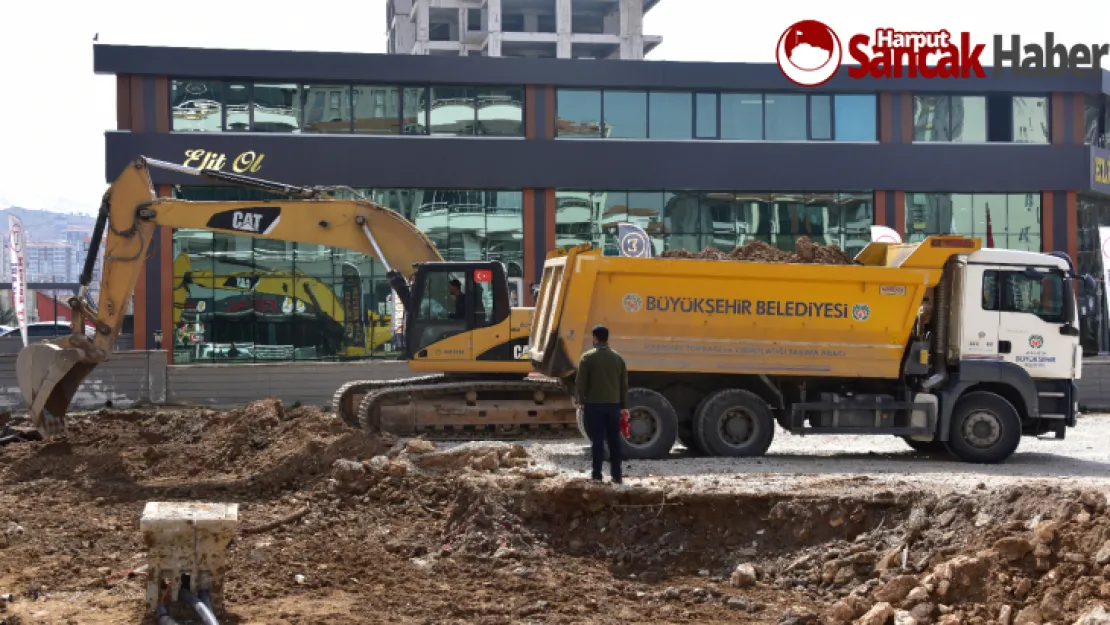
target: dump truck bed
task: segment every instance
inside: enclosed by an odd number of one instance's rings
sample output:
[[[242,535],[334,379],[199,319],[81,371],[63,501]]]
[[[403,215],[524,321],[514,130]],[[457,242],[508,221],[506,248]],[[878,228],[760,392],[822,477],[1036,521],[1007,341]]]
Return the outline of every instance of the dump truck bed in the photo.
[[[939,281],[943,263],[955,250],[929,246],[870,246],[860,257],[870,265],[781,264],[683,259],[605,257],[597,250],[574,250],[546,261],[529,354],[536,368],[547,375],[564,377],[572,373],[582,352],[590,347],[591,328],[601,323],[610,329],[610,345],[624,356],[631,371],[823,376],[850,378],[898,378],[909,338],[927,291]]]

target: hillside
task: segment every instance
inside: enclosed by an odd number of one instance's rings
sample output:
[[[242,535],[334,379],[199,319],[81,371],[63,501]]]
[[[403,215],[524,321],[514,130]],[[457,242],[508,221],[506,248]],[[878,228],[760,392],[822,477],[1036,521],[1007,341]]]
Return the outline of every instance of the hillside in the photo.
[[[26,239],[32,242],[58,240],[64,239],[64,232],[71,227],[80,227],[91,231],[95,221],[93,217],[87,215],[62,213],[45,210],[35,210],[16,207],[0,209],[0,231],[6,239],[8,227],[8,215],[14,212],[23,222],[26,232]]]

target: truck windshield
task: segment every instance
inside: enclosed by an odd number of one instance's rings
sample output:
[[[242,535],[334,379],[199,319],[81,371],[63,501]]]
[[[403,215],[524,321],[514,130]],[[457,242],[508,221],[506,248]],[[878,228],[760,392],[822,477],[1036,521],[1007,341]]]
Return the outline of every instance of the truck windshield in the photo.
[[[988,310],[1033,314],[1050,323],[1064,323],[1064,298],[1065,290],[1063,276],[1057,272],[1044,273],[1034,277],[1018,271],[985,271],[983,282],[983,309]]]

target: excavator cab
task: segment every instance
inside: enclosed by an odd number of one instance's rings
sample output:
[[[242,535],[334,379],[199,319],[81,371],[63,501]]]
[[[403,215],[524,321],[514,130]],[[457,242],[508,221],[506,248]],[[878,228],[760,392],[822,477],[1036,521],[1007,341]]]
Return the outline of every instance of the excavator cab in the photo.
[[[418,266],[414,278],[405,322],[406,356],[413,360],[470,360],[475,354],[471,331],[496,326],[508,318],[511,308],[504,266],[499,261],[477,262],[429,262]]]

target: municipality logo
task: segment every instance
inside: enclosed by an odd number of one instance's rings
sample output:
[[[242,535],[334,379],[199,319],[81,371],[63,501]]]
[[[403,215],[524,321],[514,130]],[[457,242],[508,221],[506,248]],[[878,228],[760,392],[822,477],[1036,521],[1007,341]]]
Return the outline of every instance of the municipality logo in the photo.
[[[1029,339],[1029,344],[1031,348],[1036,349],[1040,349],[1043,345],[1043,337],[1040,335],[1031,335]]]
[[[855,320],[860,322],[865,321],[870,317],[871,312],[869,306],[866,304],[857,304],[853,306],[852,315]]]
[[[643,304],[642,298],[636,294],[627,294],[623,300],[623,306],[625,310],[631,313],[639,312],[642,308]]]

